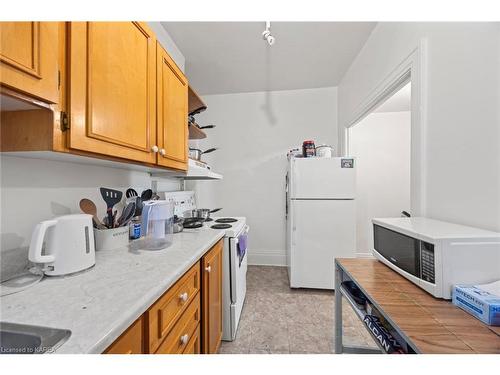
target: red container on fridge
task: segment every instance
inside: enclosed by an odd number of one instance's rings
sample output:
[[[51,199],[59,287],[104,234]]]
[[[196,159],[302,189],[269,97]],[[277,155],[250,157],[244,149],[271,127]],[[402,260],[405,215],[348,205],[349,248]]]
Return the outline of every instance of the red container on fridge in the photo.
[[[307,140],[303,142],[302,149],[303,157],[307,158],[308,157],[312,157],[316,156],[316,149],[315,144],[313,140]]]

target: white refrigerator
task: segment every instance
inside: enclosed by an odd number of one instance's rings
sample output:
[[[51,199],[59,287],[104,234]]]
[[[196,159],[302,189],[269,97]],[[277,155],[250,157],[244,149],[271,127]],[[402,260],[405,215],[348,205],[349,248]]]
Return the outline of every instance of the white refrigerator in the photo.
[[[305,288],[334,289],[334,258],[339,257],[355,257],[356,232],[355,207],[355,159],[346,157],[340,158],[292,158],[289,161],[286,179],[286,191],[287,263],[290,287],[295,288]]]

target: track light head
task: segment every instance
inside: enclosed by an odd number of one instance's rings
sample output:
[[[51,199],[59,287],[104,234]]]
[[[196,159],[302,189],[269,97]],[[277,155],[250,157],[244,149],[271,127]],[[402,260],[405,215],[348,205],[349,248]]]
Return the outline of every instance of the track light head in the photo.
[[[263,39],[267,41],[267,42],[271,47],[275,42],[275,37],[271,35],[270,26],[270,22],[266,22],[266,27],[262,34]]]

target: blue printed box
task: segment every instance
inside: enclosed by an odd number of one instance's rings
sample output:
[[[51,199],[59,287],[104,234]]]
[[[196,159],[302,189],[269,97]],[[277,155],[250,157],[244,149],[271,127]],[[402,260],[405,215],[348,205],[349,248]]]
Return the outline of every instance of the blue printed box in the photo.
[[[494,326],[500,326],[500,296],[492,294],[484,290],[477,286],[465,285],[455,285],[453,288],[452,298],[453,304],[461,308],[485,323]]]

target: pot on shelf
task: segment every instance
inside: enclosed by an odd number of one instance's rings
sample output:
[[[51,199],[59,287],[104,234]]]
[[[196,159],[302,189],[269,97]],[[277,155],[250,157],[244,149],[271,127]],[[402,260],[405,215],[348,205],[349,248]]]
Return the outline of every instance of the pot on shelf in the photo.
[[[201,161],[201,156],[204,154],[210,153],[217,150],[217,148],[211,148],[204,151],[200,150],[202,149],[193,148],[189,148],[189,157],[192,159],[199,161]]]

